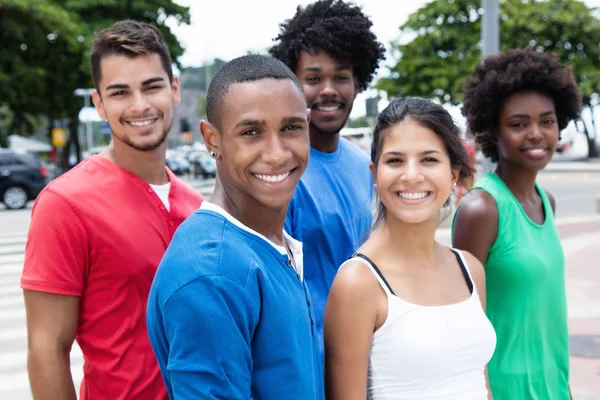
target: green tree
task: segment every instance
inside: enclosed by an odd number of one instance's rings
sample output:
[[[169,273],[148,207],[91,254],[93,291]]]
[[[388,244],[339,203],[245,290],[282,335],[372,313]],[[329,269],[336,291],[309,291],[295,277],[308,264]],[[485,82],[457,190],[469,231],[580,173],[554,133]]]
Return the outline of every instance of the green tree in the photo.
[[[80,148],[78,140],[78,113],[83,104],[82,99],[73,93],[76,88],[92,86],[88,62],[88,56],[94,32],[107,27],[119,20],[132,19],[154,23],[161,31],[169,47],[174,62],[179,66],[178,58],[183,54],[184,49],[165,22],[172,20],[180,24],[190,22],[189,9],[169,0],[159,2],[148,0],[96,0],[92,2],[85,0],[0,0],[0,35],[3,39],[0,55],[0,94],[0,109],[3,105],[9,111],[2,114],[11,118],[8,128],[1,129],[6,123],[0,124],[0,145],[7,133],[18,132],[24,134],[31,134],[36,128],[31,122],[36,116],[47,118],[50,133],[56,120],[65,119],[69,120],[69,133],[67,146],[64,152],[63,167],[66,166],[71,147],[75,146],[75,152],[80,158]]]
[[[57,118],[64,115],[56,110],[64,106],[64,100],[60,88],[73,80],[72,67],[78,65],[85,49],[82,43],[83,30],[74,15],[52,2],[37,0],[0,0],[0,35],[3,39],[0,55],[0,94],[0,103],[9,111],[3,115],[11,120],[5,122],[6,128],[0,131],[0,142],[5,142],[6,135],[13,133],[30,134],[38,128],[33,121],[41,115],[52,115]]]
[[[480,0],[437,0],[427,4],[409,16],[407,22],[400,27],[401,36],[399,40],[391,44],[394,58],[398,60],[390,69],[390,76],[377,82],[376,88],[387,92],[388,96],[414,95],[438,99],[442,102],[460,104],[462,96],[462,86],[466,78],[473,70],[481,55],[481,16],[483,12]],[[573,65],[573,72],[583,96],[584,106],[592,109],[594,94],[600,93],[600,21],[595,15],[594,10],[578,0],[502,0],[500,4],[500,36],[501,50],[534,46],[539,50],[555,52],[563,61]],[[596,156],[594,142],[596,130],[585,128],[591,156]]]

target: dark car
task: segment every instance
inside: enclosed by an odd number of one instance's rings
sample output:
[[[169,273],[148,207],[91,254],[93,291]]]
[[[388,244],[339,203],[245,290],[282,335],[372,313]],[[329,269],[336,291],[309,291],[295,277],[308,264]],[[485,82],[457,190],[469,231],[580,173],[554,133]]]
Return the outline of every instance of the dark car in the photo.
[[[195,179],[196,178],[201,175],[203,178],[216,177],[217,170],[215,160],[209,156],[207,152],[199,152],[191,153],[188,157],[192,166],[192,171]]]
[[[39,158],[33,155],[17,153],[9,150],[0,150],[0,198],[8,209],[23,209],[29,200],[34,200],[46,185],[48,180],[49,171]]]

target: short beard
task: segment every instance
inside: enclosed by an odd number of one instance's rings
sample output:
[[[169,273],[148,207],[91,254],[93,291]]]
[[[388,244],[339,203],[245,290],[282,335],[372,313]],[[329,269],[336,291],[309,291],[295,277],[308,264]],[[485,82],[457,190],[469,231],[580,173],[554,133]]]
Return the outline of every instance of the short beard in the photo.
[[[121,138],[114,136],[119,140],[128,146],[136,150],[143,152],[148,152],[153,151],[160,147],[165,141],[172,126],[173,122],[172,120],[171,123],[163,130],[162,134],[156,141],[143,145],[139,145],[133,142],[129,137],[125,136]]]
[[[326,130],[319,128],[316,124],[315,125],[311,119],[310,124],[310,128],[314,129],[317,132],[321,134],[329,135],[333,135],[338,134],[342,130],[345,125],[347,121],[348,117],[347,117],[338,129],[330,130]]]

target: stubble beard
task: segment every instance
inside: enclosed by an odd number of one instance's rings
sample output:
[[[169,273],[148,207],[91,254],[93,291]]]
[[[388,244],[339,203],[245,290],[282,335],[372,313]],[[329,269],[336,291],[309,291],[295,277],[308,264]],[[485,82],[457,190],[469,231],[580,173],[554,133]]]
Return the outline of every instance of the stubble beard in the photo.
[[[148,152],[153,151],[160,147],[164,143],[173,124],[173,120],[171,120],[170,125],[166,126],[161,135],[155,141],[141,145],[134,142],[129,136],[117,137],[118,141],[119,140],[128,146],[136,150],[143,152]]]

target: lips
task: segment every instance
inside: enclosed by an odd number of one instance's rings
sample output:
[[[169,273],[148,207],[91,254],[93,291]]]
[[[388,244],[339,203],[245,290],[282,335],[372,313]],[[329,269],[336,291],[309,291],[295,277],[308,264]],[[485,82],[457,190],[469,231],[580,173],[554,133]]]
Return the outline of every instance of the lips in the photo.
[[[401,198],[407,200],[419,200],[423,199],[427,197],[432,193],[428,191],[417,192],[411,191],[398,191],[400,192],[396,192],[396,195]]]
[[[150,125],[156,121],[158,119],[145,119],[147,120],[135,121],[127,121],[127,123],[135,127],[145,127]]]
[[[341,110],[344,106],[344,104],[340,102],[321,102],[321,103],[314,104],[313,109],[323,112],[334,112],[338,110]]]
[[[525,149],[521,151],[526,155],[532,158],[540,158],[545,156],[548,152],[548,148],[546,147],[531,147],[529,148],[525,148]]]
[[[283,181],[290,175],[292,171],[291,170],[284,173],[278,174],[259,174],[253,173],[252,175],[261,180],[270,183],[278,183]]]

